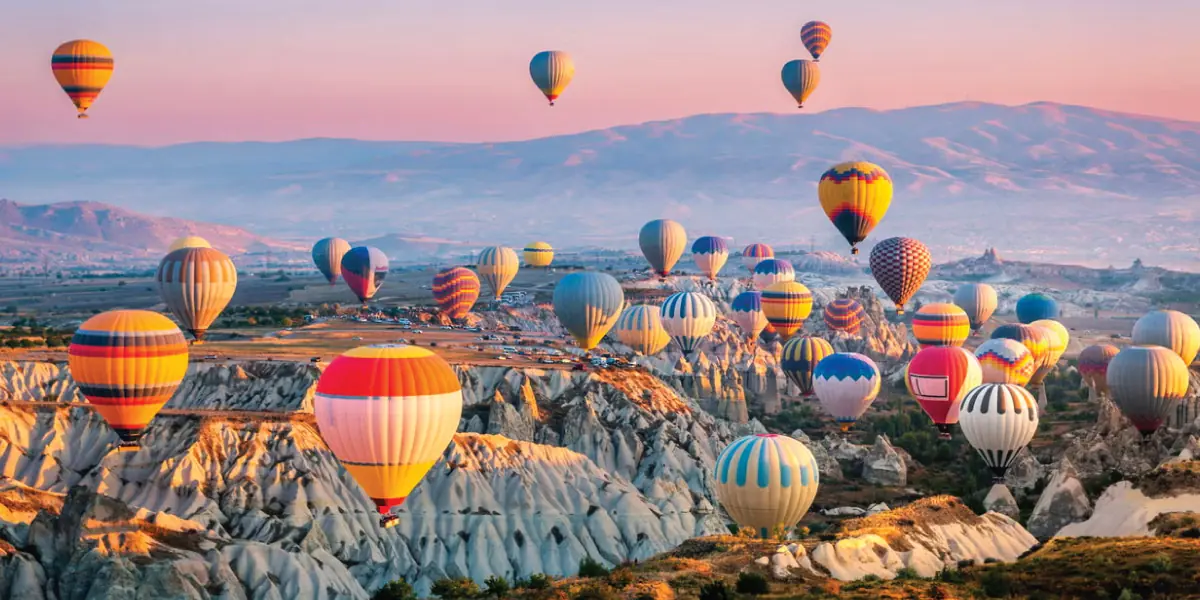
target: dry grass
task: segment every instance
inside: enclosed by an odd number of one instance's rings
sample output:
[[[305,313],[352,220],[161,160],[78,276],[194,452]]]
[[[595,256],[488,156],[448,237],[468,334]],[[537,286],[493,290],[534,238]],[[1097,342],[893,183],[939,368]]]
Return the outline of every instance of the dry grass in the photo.
[[[907,551],[911,549],[905,536],[914,529],[925,530],[931,525],[945,525],[955,523],[964,523],[969,524],[977,522],[981,519],[958,498],[951,496],[934,496],[918,500],[906,506],[874,515],[844,521],[838,533],[839,538],[855,537],[870,534],[877,535],[886,540],[892,548],[898,551]]]
[[[1200,493],[1200,461],[1195,460],[1164,465],[1137,478],[1133,482],[1135,487],[1148,497],[1157,497],[1164,494],[1177,495],[1183,493]]]

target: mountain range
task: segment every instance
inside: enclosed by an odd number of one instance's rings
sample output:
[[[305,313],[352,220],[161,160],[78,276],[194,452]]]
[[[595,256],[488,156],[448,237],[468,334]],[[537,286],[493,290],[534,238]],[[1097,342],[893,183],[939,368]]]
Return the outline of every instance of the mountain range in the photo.
[[[466,144],[315,139],[275,143],[194,143],[156,148],[125,146],[36,146],[0,148],[0,195],[33,204],[81,199],[101,201],[151,215],[187,218],[239,226],[263,235],[295,239],[336,235],[356,240],[389,235],[517,245],[540,238],[560,247],[587,245],[636,248],[637,230],[645,220],[667,217],[682,221],[691,235],[722,234],[741,242],[814,245],[843,253],[847,249],[816,203],[816,181],[835,162],[860,159],[882,164],[896,182],[896,196],[888,215],[870,239],[902,235],[925,240],[938,262],[977,254],[989,246],[1015,258],[1096,265],[1127,264],[1137,257],[1151,264],[1195,269],[1200,243],[1200,124],[1042,102],[1020,106],[962,103],[884,111],[848,108],[813,114],[714,114],[524,141]]]

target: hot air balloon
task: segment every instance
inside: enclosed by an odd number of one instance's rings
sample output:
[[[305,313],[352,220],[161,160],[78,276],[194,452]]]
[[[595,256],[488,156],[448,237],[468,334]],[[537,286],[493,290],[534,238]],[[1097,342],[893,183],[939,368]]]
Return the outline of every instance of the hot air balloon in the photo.
[[[958,422],[960,402],[970,390],[982,384],[982,368],[974,354],[964,348],[953,346],[932,346],[920,350],[908,364],[905,371],[905,383],[910,395],[915,399],[937,427],[940,439],[951,439],[951,426]]]
[[[554,289],[553,306],[555,314],[564,327],[575,339],[580,348],[590,351],[596,346],[614,325],[624,305],[624,295],[619,282],[609,274],[596,272],[578,272],[569,274],[559,281]]]
[[[1106,380],[1113,401],[1145,437],[1160,428],[1173,412],[1178,404],[1188,394],[1189,372],[1187,364],[1172,350],[1159,346],[1133,346],[1122,349],[1108,364]]]
[[[829,328],[836,331],[841,331],[851,335],[857,334],[862,324],[867,318],[866,312],[862,305],[856,300],[848,298],[839,298],[826,305],[823,312],[824,321]]]
[[[953,302],[965,311],[968,316],[972,330],[977,332],[992,316],[998,305],[998,297],[994,287],[984,283],[969,283],[958,288],[955,293]]]
[[[1004,338],[1000,339],[990,339],[979,345],[974,354],[981,365],[983,382],[1013,384],[1022,386],[1026,385],[1036,369],[1036,364],[1028,348],[1020,342],[1012,339]]]
[[[858,254],[857,244],[863,241],[886,214],[893,196],[893,184],[886,171],[881,167],[872,163],[859,161],[838,164],[827,170],[820,179],[818,193],[821,206],[829,219],[850,244],[852,254]]]
[[[107,84],[114,68],[114,61],[111,53],[103,44],[89,40],[74,40],[61,44],[52,55],[52,69],[55,79],[77,108],[79,119],[87,118],[86,112]]]
[[[1047,331],[1042,328],[1024,324],[1005,324],[995,329],[991,335],[991,339],[1010,339],[1021,343],[1029,350],[1034,367],[1034,372],[1027,384],[1033,387],[1039,387],[1048,372],[1047,361],[1049,357],[1049,336]]]
[[[454,267],[441,270],[433,277],[432,292],[435,300],[442,312],[452,319],[461,319],[468,315],[480,295],[481,286],[479,278],[469,269],[462,267]]]
[[[387,256],[380,250],[373,247],[361,246],[353,248],[344,254],[341,261],[342,277],[348,286],[364,305],[373,297],[381,285],[389,270],[389,262]]]
[[[575,66],[570,55],[562,51],[542,51],[535,55],[529,65],[530,76],[535,84],[548,100],[550,106],[554,106],[554,102],[571,82],[575,73]]]
[[[1108,394],[1108,389],[1106,375],[1109,364],[1119,351],[1118,347],[1108,344],[1097,344],[1086,347],[1080,354],[1078,360],[1078,369],[1084,383],[1099,394]]]
[[[1016,304],[1016,314],[1021,324],[1029,324],[1038,320],[1058,319],[1059,311],[1057,302],[1047,295],[1040,293],[1030,293],[1020,298]]]
[[[813,376],[816,366],[826,357],[835,353],[831,344],[822,338],[807,337],[793,337],[784,344],[780,362],[780,366],[788,380],[792,382],[799,388],[802,395],[806,397],[813,395]]]
[[[895,303],[898,315],[904,314],[904,306],[923,284],[932,265],[932,258],[926,246],[919,241],[911,238],[893,237],[879,242],[872,250],[870,256],[870,265],[873,276],[885,292]]]
[[[1035,436],[1039,424],[1037,402],[1027,390],[1015,384],[985,383],[969,391],[960,403],[959,424],[967,440],[976,450],[992,472],[994,483],[1001,483],[1007,470],[1019,453]]]
[[[177,326],[162,314],[141,310],[115,310],[98,314],[85,321],[74,333],[67,353],[70,373],[81,393],[117,434],[121,441],[117,451],[138,450],[138,442],[150,422],[175,392],[185,376],[188,366],[188,346],[183,334]]]
[[[876,365],[869,357],[856,353],[834,353],[823,359],[817,365],[813,374],[813,388],[822,406],[838,423],[841,430],[845,432],[862,416],[881,390],[881,375]]]
[[[549,267],[552,263],[554,256],[554,250],[547,242],[536,241],[527,245],[523,250],[524,260],[527,266],[542,268]]]
[[[687,235],[682,225],[672,220],[660,219],[646,223],[641,230],[639,236],[639,244],[643,254],[655,272],[661,276],[666,277],[682,255],[686,245]]]
[[[752,277],[754,286],[761,291],[779,282],[789,282],[795,280],[795,271],[793,266],[790,262],[780,259],[770,258],[760,261],[756,266]]]
[[[1189,365],[1194,361],[1200,346],[1200,326],[1189,316],[1176,310],[1154,310],[1138,319],[1132,330],[1133,343],[1139,345],[1155,345],[1170,349],[1180,356],[1184,363]]]
[[[647,356],[656,354],[663,350],[671,341],[671,337],[663,327],[660,315],[660,307],[648,305],[635,305],[627,307],[620,315],[613,329],[619,341],[632,348],[637,352]]]
[[[1041,319],[1029,324],[1035,327],[1040,327],[1045,330],[1048,343],[1048,355],[1046,360],[1048,372],[1052,371],[1066,351],[1070,340],[1069,330],[1059,322],[1051,319]]]
[[[801,31],[801,38],[804,45],[812,56],[814,61],[819,62],[821,56],[830,43],[832,33],[829,25],[820,21],[810,21],[803,25]]]
[[[798,108],[803,108],[803,104],[819,85],[820,79],[820,69],[815,62],[803,59],[796,59],[785,64],[781,72],[781,78],[785,88],[797,102]]]
[[[755,531],[764,539],[782,530],[790,530],[807,513],[817,492],[819,479],[817,463],[813,455],[801,442],[790,437],[774,434],[755,434],[733,441],[717,458],[713,474],[717,498],[726,511],[741,528]]]
[[[809,289],[801,283],[790,281],[785,281],[774,284],[762,291],[762,301],[763,311],[769,323],[779,334],[784,341],[790,339],[803,325],[804,320],[810,315],[812,307],[812,295]]]
[[[970,334],[970,322],[966,313],[959,307],[953,304],[943,303],[934,303],[921,307],[913,317],[912,326],[913,334],[922,348],[937,346],[962,346]]]
[[[752,273],[759,262],[765,259],[774,257],[773,249],[768,245],[760,243],[756,243],[746,246],[742,253],[742,257],[743,263],[746,267]]]
[[[711,280],[715,280],[718,273],[727,261],[729,254],[728,245],[724,239],[716,236],[704,236],[697,239],[693,244],[692,249],[693,257],[699,270]]]
[[[664,328],[678,344],[685,355],[690,355],[704,338],[710,334],[715,324],[717,313],[716,307],[708,297],[702,294],[693,292],[680,292],[670,296],[664,301],[660,312]]]
[[[450,365],[429,350],[413,346],[385,344],[355,348],[334,359],[318,379],[313,408],[321,436],[330,449],[375,504],[381,516],[381,527],[395,526],[397,518],[390,509],[401,505],[433,465],[440,459],[453,438],[461,417],[463,401],[458,379]]]
[[[494,246],[481,250],[477,263],[477,269],[481,278],[485,280],[493,292],[495,300],[500,300],[504,291],[513,280],[519,271],[520,262],[516,253],[510,247]]]
[[[208,329],[232,299],[237,285],[237,270],[231,260],[224,254],[212,248],[183,248],[172,252],[162,259],[156,274],[159,292],[168,309],[197,342],[202,342]]]
[[[331,285],[335,285],[338,278],[341,274],[341,262],[343,257],[352,248],[348,242],[339,238],[329,237],[319,240],[313,247],[311,253],[314,264]]]
[[[745,291],[736,296],[731,303],[731,318],[747,335],[748,341],[752,344],[768,325],[767,319],[762,309],[762,294],[758,291]]]
[[[765,345],[769,345],[777,341],[780,341],[782,337],[774,327],[768,323],[767,325],[758,336],[760,341]]]
[[[168,249],[168,253],[172,252],[179,249],[192,247],[209,248],[211,247],[210,243],[202,237],[189,235],[178,238],[171,243]]]

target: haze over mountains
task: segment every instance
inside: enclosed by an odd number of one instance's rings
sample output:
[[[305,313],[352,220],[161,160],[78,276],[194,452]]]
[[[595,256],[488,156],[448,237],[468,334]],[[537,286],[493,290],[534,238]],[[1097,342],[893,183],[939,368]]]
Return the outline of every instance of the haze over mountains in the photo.
[[[197,143],[158,148],[122,146],[41,146],[0,149],[0,195],[27,204],[91,199],[150,214],[239,225],[259,235],[306,240],[330,234],[360,240],[389,234],[515,245],[540,237],[561,248],[584,244],[635,248],[638,227],[647,219],[667,217],[683,221],[691,237],[713,233],[780,244],[804,244],[844,252],[846,246],[826,220],[816,200],[816,181],[834,162],[863,158],[885,166],[897,184],[896,199],[873,240],[901,234],[925,240],[940,262],[996,248],[1011,258],[1123,266],[1138,257],[1150,264],[1196,269],[1200,263],[1200,124],[1045,103],[1011,107],[972,102],[880,112],[863,109],[840,109],[817,114],[706,115],[519,142],[461,144],[317,139],[278,143]]]

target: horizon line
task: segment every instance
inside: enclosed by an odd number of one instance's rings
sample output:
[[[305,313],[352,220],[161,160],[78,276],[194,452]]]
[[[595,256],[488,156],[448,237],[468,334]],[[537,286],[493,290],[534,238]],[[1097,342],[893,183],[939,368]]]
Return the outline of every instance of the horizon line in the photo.
[[[880,109],[861,106],[843,106],[815,112],[719,112],[697,113],[670,118],[655,119],[600,128],[585,129],[572,132],[536,137],[458,142],[454,141],[430,140],[370,139],[348,137],[323,137],[293,138],[273,140],[252,139],[231,141],[198,140],[160,144],[82,143],[31,143],[8,145],[0,144],[0,150],[16,150],[38,148],[120,148],[163,149],[193,145],[281,144],[322,141],[375,143],[382,144],[413,144],[455,146],[463,146],[525,142],[574,136],[627,127],[635,127],[707,116],[771,116],[804,118],[844,111],[865,111],[873,113],[890,113],[929,108],[964,106],[992,106],[1006,108],[1022,108],[1044,105],[1068,108],[1078,108],[1096,112],[1154,121],[1200,125],[1200,121],[1196,121],[1146,113],[1129,112],[1098,107],[1044,100],[1033,101],[1022,104],[1006,104],[995,102],[975,100],[958,101],[908,106],[888,109]]]

